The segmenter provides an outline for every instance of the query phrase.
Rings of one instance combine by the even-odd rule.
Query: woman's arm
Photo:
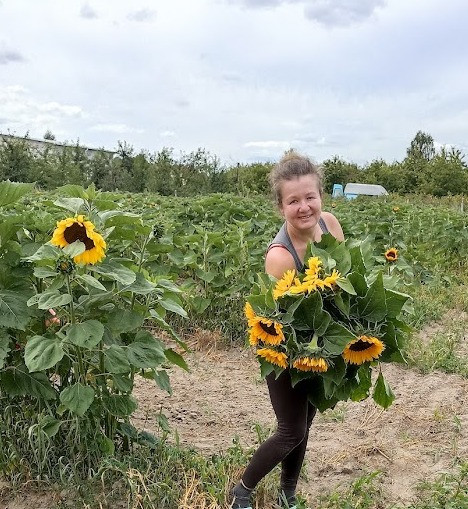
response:
[[[294,260],[292,256],[287,249],[280,246],[272,246],[268,252],[265,259],[265,272],[273,276],[278,279],[282,277],[287,270],[295,269],[296,268]]]

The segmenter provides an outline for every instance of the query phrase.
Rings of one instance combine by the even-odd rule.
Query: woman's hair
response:
[[[282,182],[292,180],[292,179],[307,175],[312,175],[316,177],[321,196],[322,194],[322,176],[320,167],[316,164],[310,161],[308,157],[301,155],[291,149],[284,155],[278,163],[274,166],[269,175],[269,180],[273,194],[274,201],[279,207],[282,201],[281,190],[281,186]]]

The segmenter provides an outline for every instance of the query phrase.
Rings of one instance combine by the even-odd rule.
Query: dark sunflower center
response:
[[[387,252],[387,257],[390,258],[395,258],[396,254],[393,252],[389,252],[388,254]]]
[[[263,330],[269,334],[272,335],[276,336],[277,334],[274,324],[268,325],[262,322],[260,322],[260,325]]]
[[[71,244],[77,240],[84,242],[86,250],[91,250],[95,245],[92,239],[88,238],[86,234],[86,228],[82,224],[75,222],[70,226],[65,229],[64,233],[64,237],[68,244]]]
[[[371,347],[373,345],[372,344],[365,341],[359,340],[357,342],[352,344],[349,348],[350,350],[355,351],[363,351]]]

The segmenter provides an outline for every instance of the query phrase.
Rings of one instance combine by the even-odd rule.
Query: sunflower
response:
[[[292,285],[294,281],[295,275],[295,270],[293,269],[285,272],[280,280],[278,280],[273,291],[273,298],[276,300],[283,295],[288,292]]]
[[[245,313],[248,320],[248,324],[250,328],[249,335],[249,341],[251,345],[257,345],[260,340],[267,344],[274,345],[278,345],[284,340],[283,325],[273,320],[256,314],[251,305],[247,302],[245,306]]]
[[[395,213],[399,211],[401,209],[397,206],[394,206],[392,209]]]
[[[101,235],[94,231],[95,227],[92,222],[85,220],[83,214],[73,218],[68,218],[61,221],[57,222],[57,226],[53,233],[51,243],[61,248],[63,248],[78,240],[85,244],[85,251],[79,255],[75,256],[73,259],[75,263],[84,264],[94,264],[101,261],[105,256],[104,251],[107,245]]]
[[[385,259],[386,257],[387,261],[392,262],[396,261],[398,257],[398,250],[395,248],[389,248],[385,253]]]
[[[261,357],[262,357],[267,361],[272,364],[276,365],[283,368],[288,368],[287,357],[286,353],[278,352],[269,348],[262,348],[257,350],[256,354]]]
[[[293,364],[293,367],[301,371],[327,372],[328,366],[326,362],[323,358],[306,357],[302,357],[295,360]]]
[[[323,280],[323,286],[331,289],[336,283],[337,281],[341,276],[341,274],[335,269],[333,269],[332,273]]]
[[[360,365],[364,363],[378,358],[386,347],[378,338],[363,335],[358,338],[349,342],[346,346],[342,355],[345,360],[346,361],[352,364]]]
[[[319,257],[311,257],[308,259],[306,271],[305,269],[306,276],[303,280],[308,280],[313,279],[318,277],[318,273],[322,264],[322,263]]]

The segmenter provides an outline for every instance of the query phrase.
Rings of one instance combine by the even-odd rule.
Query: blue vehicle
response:
[[[360,195],[373,196],[377,196],[388,195],[388,193],[384,187],[380,185],[372,184],[349,183],[344,187],[340,184],[334,184],[332,192],[332,198],[341,197],[343,196],[349,200],[354,199]]]

